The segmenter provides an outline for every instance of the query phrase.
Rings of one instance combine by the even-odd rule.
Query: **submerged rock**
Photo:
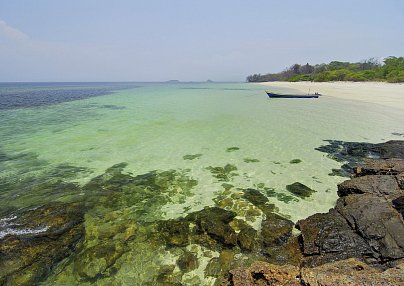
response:
[[[229,224],[233,219],[236,215],[236,213],[229,211],[216,207],[209,207],[211,208],[206,208],[200,211],[189,214],[186,219],[191,221],[195,223],[197,227],[199,232],[205,233],[215,240],[219,242],[224,245],[231,246],[235,246],[237,243],[237,236],[235,232]]]
[[[189,243],[189,227],[190,221],[183,219],[179,219],[175,220],[168,220],[159,222],[159,229],[162,236],[165,240],[168,246],[187,246]]]
[[[258,159],[248,158],[244,158],[243,162],[244,161],[246,163],[256,163],[261,161]]]
[[[37,283],[44,279],[58,262],[71,254],[77,244],[84,237],[83,216],[83,206],[80,204],[72,204],[54,203],[34,209],[26,210],[13,214],[8,218],[1,219],[2,223],[7,222],[1,226],[3,234],[0,239],[0,285],[32,285]]]
[[[187,154],[189,155],[184,155],[183,158],[185,160],[192,160],[200,158],[202,155],[203,154]]]
[[[286,188],[288,191],[301,198],[307,198],[311,196],[316,191],[299,182],[295,182],[295,183],[286,186]]]
[[[177,264],[181,271],[186,272],[188,272],[198,268],[199,264],[197,257],[192,253],[188,251],[185,251],[180,257],[177,261]]]
[[[249,188],[244,190],[243,198],[245,199],[257,207],[264,213],[272,213],[275,209],[275,205],[273,204],[269,204],[269,199],[258,190]]]
[[[231,164],[227,164],[223,167],[207,167],[206,169],[210,171],[214,177],[223,182],[227,182],[231,181],[232,177],[237,176],[238,176],[238,173],[233,172],[237,170],[237,167]]]
[[[238,147],[230,147],[226,149],[226,152],[231,152],[236,151],[241,149]]]

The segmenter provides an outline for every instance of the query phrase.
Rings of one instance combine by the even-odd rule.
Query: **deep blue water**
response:
[[[137,83],[125,82],[119,83],[103,82],[87,83],[74,82],[70,83],[0,83],[0,110],[49,105],[65,102],[84,99],[92,97],[110,94],[116,90],[135,88],[141,86]]]

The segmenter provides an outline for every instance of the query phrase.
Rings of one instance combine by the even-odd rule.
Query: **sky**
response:
[[[238,0],[169,0],[57,0],[0,0],[0,82],[21,81],[161,81],[171,80],[192,81],[244,81],[248,74],[278,72],[295,63],[322,63],[334,60],[357,62],[372,57],[382,59],[388,56],[404,56],[404,0],[256,0],[252,1]]]

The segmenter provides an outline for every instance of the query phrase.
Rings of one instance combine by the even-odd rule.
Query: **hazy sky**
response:
[[[321,63],[333,60],[358,61],[371,57],[404,56],[404,0],[250,0],[206,0],[202,1],[182,0],[107,0],[0,0],[0,81],[161,81],[175,79],[187,81],[194,80],[241,81],[249,74],[280,71],[294,63]]]

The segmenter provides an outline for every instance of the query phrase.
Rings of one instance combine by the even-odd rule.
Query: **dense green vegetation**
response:
[[[316,81],[320,82],[329,81],[376,81],[399,82],[404,82],[404,57],[388,57],[383,60],[382,64],[376,59],[372,58],[356,63],[333,61],[327,64],[317,64],[313,66],[308,63],[304,65],[295,64],[280,73],[257,74],[249,75],[246,80],[250,82],[281,81]]]

